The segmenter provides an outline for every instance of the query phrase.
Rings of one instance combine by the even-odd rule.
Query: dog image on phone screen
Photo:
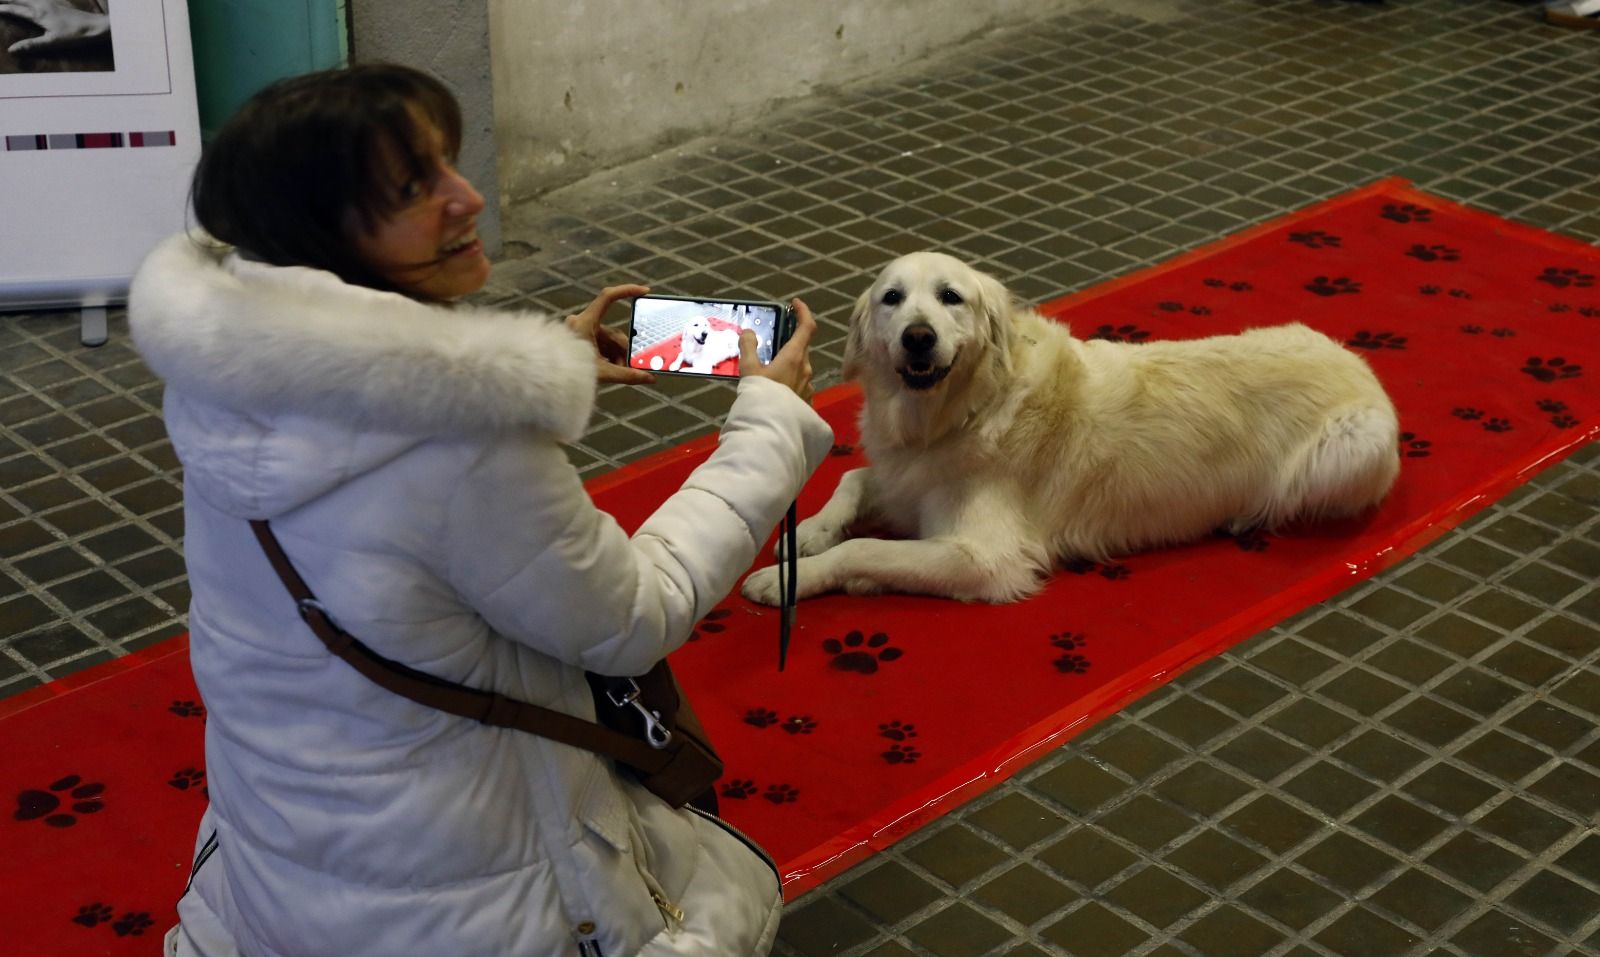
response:
[[[718,363],[739,356],[738,332],[731,329],[715,328],[707,318],[696,317],[687,322],[681,334],[679,354],[669,365],[667,371],[676,372],[711,373]]]
[[[1383,500],[1399,471],[1397,412],[1364,359],[1304,324],[1288,324],[1194,340],[1133,343],[1075,339],[1067,326],[1018,305],[1000,282],[947,255],[922,251],[893,260],[859,298],[849,319],[843,374],[862,385],[861,444],[869,465],[846,473],[826,506],[798,525],[798,598],[835,591],[916,593],[972,601],[1009,602],[1035,593],[1060,560],[1103,560],[1143,549],[1197,540],[1218,531],[1269,530],[1294,520],[1353,516]],[[742,593],[755,602],[777,604],[777,569],[769,566],[748,576]]]

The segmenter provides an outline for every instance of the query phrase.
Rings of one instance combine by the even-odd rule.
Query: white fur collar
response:
[[[147,258],[131,282],[128,307],[133,342],[152,370],[175,388],[192,397],[237,410],[265,414],[298,414],[398,432],[432,434],[538,427],[565,441],[575,441],[586,428],[596,389],[594,350],[561,323],[541,314],[427,305],[400,295],[349,285],[330,273],[303,267],[279,267],[244,261],[204,236],[179,235],[163,241]]]

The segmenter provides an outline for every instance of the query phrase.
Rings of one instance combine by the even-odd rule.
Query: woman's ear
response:
[[[876,282],[858,297],[848,321],[841,373],[842,378],[847,381],[858,377],[864,359],[864,325],[868,320]]]

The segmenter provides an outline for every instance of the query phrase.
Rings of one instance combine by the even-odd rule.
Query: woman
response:
[[[208,237],[175,236],[151,253],[134,280],[128,309],[137,348],[166,383],[165,421],[184,468],[192,667],[209,712],[206,746],[210,806],[200,826],[196,864],[167,953],[264,956],[764,954],[774,937],[781,897],[771,864],[711,817],[669,807],[595,754],[432,710],[382,689],[327,652],[305,625],[252,535],[248,520],[264,518],[335,622],[382,655],[441,678],[590,718],[594,708],[583,673],[640,674],[684,641],[695,622],[726,594],[831,443],[831,432],[809,406],[811,314],[797,303],[798,333],[768,367],[759,364],[751,341],[717,452],[630,538],[590,501],[560,445],[583,434],[598,380],[650,381],[617,362],[619,339],[599,325],[609,304],[644,287],[613,287],[568,321],[447,305],[482,286],[490,269],[473,226],[484,202],[452,166],[461,133],[457,105],[438,83],[408,68],[374,65],[295,78],[262,91],[218,134],[196,174],[192,201]]]

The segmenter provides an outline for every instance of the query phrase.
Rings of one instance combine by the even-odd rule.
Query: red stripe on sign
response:
[[[133,132],[129,134],[130,140],[130,147],[138,148],[144,146],[144,134],[140,132]]]
[[[84,133],[77,136],[77,144],[79,148],[112,148],[121,147],[123,138],[121,133]]]

